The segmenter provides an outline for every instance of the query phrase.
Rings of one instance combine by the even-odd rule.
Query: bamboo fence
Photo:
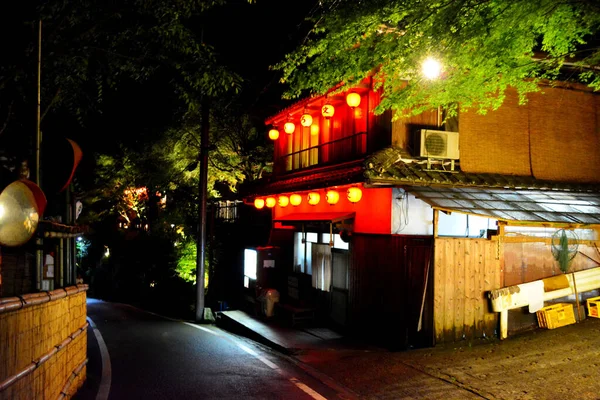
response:
[[[87,285],[79,285],[47,292],[34,293],[16,297],[0,298],[0,375],[0,400],[9,399],[52,399],[72,397],[83,383],[86,376],[87,348],[86,295]]]

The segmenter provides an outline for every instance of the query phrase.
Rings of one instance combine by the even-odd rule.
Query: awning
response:
[[[416,197],[424,201],[434,208],[449,211],[454,211],[484,216],[506,221],[520,221],[589,224],[600,224],[600,193],[575,192],[550,190],[514,190],[487,188],[432,187],[422,186],[406,186],[405,189]]]
[[[89,226],[85,225],[70,225],[62,224],[46,220],[41,220],[38,225],[38,235],[48,238],[72,238],[82,236],[89,232]]]
[[[355,217],[355,212],[311,212],[307,213],[294,213],[290,214],[274,219],[274,222],[279,222],[284,224],[305,223],[314,222],[329,223],[333,223],[351,219]]]

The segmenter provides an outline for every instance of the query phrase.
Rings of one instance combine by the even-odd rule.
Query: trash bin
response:
[[[264,304],[265,308],[265,315],[268,317],[272,317],[274,314],[274,309],[275,303],[279,302],[280,298],[280,295],[278,291],[274,289],[267,289],[266,293],[265,294]]]

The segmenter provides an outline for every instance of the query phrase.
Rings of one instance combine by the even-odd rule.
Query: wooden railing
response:
[[[275,162],[274,170],[276,174],[283,174],[287,172],[300,170],[318,165],[326,165],[355,160],[366,153],[367,145],[367,137],[366,132],[360,132],[350,136],[327,142],[291,153],[278,158]]]

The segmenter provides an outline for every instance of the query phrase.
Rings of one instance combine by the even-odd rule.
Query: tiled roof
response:
[[[540,180],[530,176],[517,176],[497,174],[489,174],[469,173],[461,171],[459,161],[456,162],[454,171],[450,170],[450,162],[445,159],[443,163],[434,161],[428,170],[426,160],[412,158],[404,150],[395,148],[387,148],[371,156],[365,163],[365,175],[367,182],[373,185],[399,186],[406,185],[447,186],[518,189],[535,189],[595,192],[600,193],[600,184],[592,184],[565,182],[556,182]]]
[[[366,183],[377,186],[401,186],[407,191],[435,208],[484,216],[507,221],[554,222],[577,224],[600,224],[600,185],[593,184],[541,181],[529,176],[514,176],[495,174],[479,174],[462,172],[457,161],[453,172],[448,161],[428,166],[426,161],[413,159],[401,149],[388,148],[370,157],[366,162]]]

